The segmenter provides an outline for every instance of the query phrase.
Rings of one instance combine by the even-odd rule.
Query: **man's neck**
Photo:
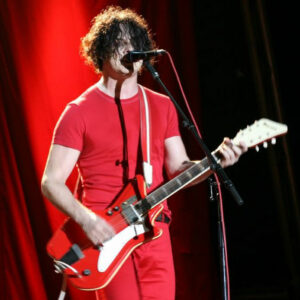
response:
[[[115,98],[124,99],[130,98],[137,94],[138,90],[137,77],[137,75],[128,77],[129,78],[119,79],[117,80],[111,77],[103,75],[100,80],[99,83],[99,87],[101,91],[110,96]]]

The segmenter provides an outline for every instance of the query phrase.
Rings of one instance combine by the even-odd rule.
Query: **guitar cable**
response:
[[[58,298],[58,300],[64,300],[65,296],[66,296],[67,284],[67,274],[62,271],[67,268],[71,270],[79,277],[81,277],[81,276],[77,270],[75,268],[68,264],[64,262],[57,260],[53,259],[54,263],[55,271],[57,273],[61,273],[63,276],[61,288]]]
[[[75,268],[68,264],[59,260],[55,260],[54,258],[54,262],[55,272],[58,273],[62,273],[64,269],[68,268],[69,269],[73,271],[77,276],[78,277],[80,277],[80,274],[79,273]]]

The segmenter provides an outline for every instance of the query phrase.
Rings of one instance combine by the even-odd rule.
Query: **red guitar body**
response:
[[[84,256],[75,262],[70,264],[72,268],[64,268],[63,271],[71,283],[80,290],[95,290],[103,288],[109,283],[135,248],[162,235],[162,230],[154,226],[154,220],[163,209],[163,205],[161,204],[149,210],[147,216],[136,225],[129,225],[121,213],[128,202],[134,204],[139,200],[138,193],[142,199],[145,197],[145,186],[143,177],[138,175],[135,182],[129,183],[114,203],[106,209],[101,211],[93,211],[98,215],[106,220],[115,230],[116,234],[113,239],[103,243],[103,246],[99,247],[94,246],[86,236],[84,232],[78,224],[69,218],[65,222],[54,234],[47,245],[47,253],[56,261],[60,261],[74,244],[78,245]]]

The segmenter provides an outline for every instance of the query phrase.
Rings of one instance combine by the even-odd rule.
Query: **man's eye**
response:
[[[120,46],[126,46],[130,45],[130,42],[128,41],[124,41],[124,40],[120,42]]]

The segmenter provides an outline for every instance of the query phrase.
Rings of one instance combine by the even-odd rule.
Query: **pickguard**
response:
[[[123,230],[117,234],[111,239],[103,243],[99,250],[100,251],[98,261],[97,267],[99,272],[105,272],[129,240],[150,230],[143,224],[133,224],[127,227]]]

